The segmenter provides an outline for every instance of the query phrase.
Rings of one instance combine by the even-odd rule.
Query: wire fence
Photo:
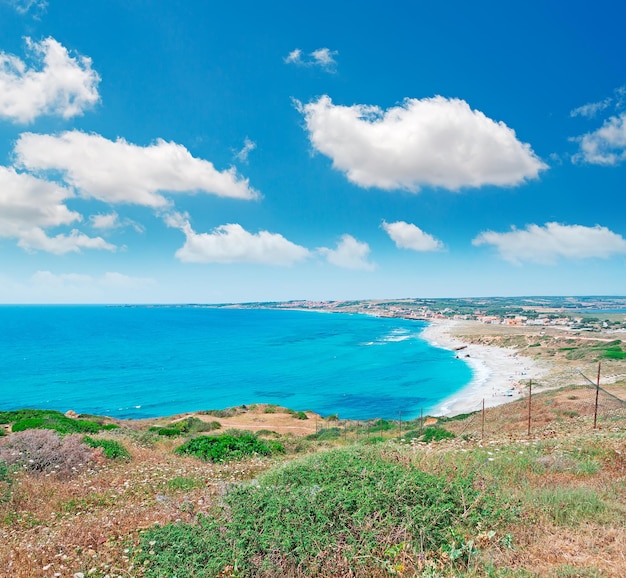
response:
[[[444,430],[464,439],[477,440],[502,438],[519,439],[556,436],[563,433],[600,430],[626,431],[626,401],[599,386],[600,375],[595,383],[579,371],[582,384],[536,393],[541,384],[531,382],[520,384],[521,396],[514,401],[494,407],[488,407],[492,400],[485,399],[465,414],[450,418],[440,418],[423,415],[417,419],[403,420],[401,413],[396,420],[382,419],[359,421],[325,419],[316,425],[316,436],[321,440],[342,438],[347,441],[375,442],[392,437],[415,443],[427,439],[442,439],[446,433],[431,432],[435,429]]]

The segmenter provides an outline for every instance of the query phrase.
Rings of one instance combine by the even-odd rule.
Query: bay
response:
[[[427,411],[469,383],[472,377],[471,368],[451,352],[433,347],[419,337],[426,323],[412,320],[380,318],[363,315],[263,309],[238,309],[199,307],[0,306],[0,410],[28,407],[67,410],[126,418],[142,418],[255,403],[271,403],[299,410],[313,410],[323,415],[338,414],[341,419],[411,418]]]

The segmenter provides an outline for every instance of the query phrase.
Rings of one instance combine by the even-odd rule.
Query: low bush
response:
[[[341,436],[342,430],[336,427],[330,428],[323,428],[314,434],[307,435],[307,439],[311,440],[320,441],[328,441],[337,439]]]
[[[388,431],[396,427],[393,423],[387,420],[383,419],[377,419],[367,430],[371,432]]]
[[[47,429],[56,431],[61,434],[80,433],[98,433],[103,427],[94,422],[70,418],[61,415],[60,417],[46,418],[47,417],[35,418],[29,418],[21,420],[13,424],[12,431],[15,432],[25,431],[29,429]]]
[[[405,565],[402,575],[417,571],[416,560],[433,559],[457,537],[484,525],[492,525],[497,518],[491,497],[478,491],[471,476],[448,477],[430,474],[383,459],[376,448],[354,447],[320,453],[287,464],[263,474],[253,483],[234,487],[225,497],[226,515],[213,518],[200,518],[198,524],[177,523],[151,529],[143,534],[137,562],[145,568],[147,577],[168,576],[193,576],[204,577],[229,575],[260,576],[301,575],[313,576],[347,575],[356,576],[381,575],[381,562],[387,562],[389,567]]]
[[[156,432],[159,435],[168,437],[172,437],[184,435],[192,435],[202,432],[213,431],[221,428],[222,427],[220,423],[216,421],[206,422],[205,421],[195,417],[191,417],[173,422],[163,427],[155,426],[150,428],[150,431]]]
[[[434,441],[441,441],[447,439],[455,438],[455,434],[443,428],[439,427],[426,427],[423,431],[421,441],[428,443]]]
[[[621,347],[617,346],[617,347],[608,348],[603,351],[599,357],[616,360],[626,359],[626,352],[622,351]]]
[[[418,439],[421,437],[422,433],[418,430],[409,430],[399,437],[398,439],[401,439],[405,441],[410,441],[414,439]]]
[[[217,436],[202,436],[191,439],[176,449],[176,453],[194,456],[206,461],[217,462],[222,462],[242,459],[249,456],[258,455],[267,456],[276,453],[284,453],[284,449],[281,444],[273,440],[260,440],[252,433],[245,433],[241,435],[224,434]]]
[[[227,418],[235,416],[238,413],[237,408],[228,408],[224,409],[214,409],[198,411],[197,413],[203,415],[209,415],[214,417],[223,418]]]
[[[181,436],[182,434],[181,430],[177,428],[167,427],[151,427],[149,431],[154,432],[158,435],[168,437],[172,437]]]
[[[130,454],[126,448],[117,441],[105,439],[95,439],[89,436],[84,436],[83,441],[85,444],[93,448],[102,448],[106,458],[111,459],[130,459]]]
[[[23,409],[22,409],[18,410],[6,411],[0,412],[0,423],[4,424],[8,424],[25,419],[37,417],[49,417],[64,416],[61,412],[54,410]]]
[[[56,432],[45,429],[40,430],[36,429],[16,433],[6,440],[0,447],[0,461],[4,461],[9,466],[17,466],[34,473],[50,473],[54,472],[62,476],[69,476],[86,466],[94,457],[94,451],[83,443],[80,436],[71,434],[62,437]]]
[[[56,431],[61,434],[82,433],[96,433],[104,429],[111,429],[119,426],[112,424],[106,426],[93,421],[73,418],[68,417],[58,411],[52,410],[39,410],[25,409],[7,412],[0,412],[0,423],[12,423],[12,432],[20,432],[32,429],[47,429]]]

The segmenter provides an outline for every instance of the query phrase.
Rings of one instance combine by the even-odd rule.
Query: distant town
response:
[[[452,319],[461,320],[471,320],[493,325],[555,327],[571,331],[612,332],[626,332],[626,297],[534,297],[498,298],[421,299],[366,300],[344,301],[316,301],[300,300],[284,302],[232,304],[217,307],[264,308],[302,310],[313,310],[367,314],[382,317],[396,317],[420,320]]]

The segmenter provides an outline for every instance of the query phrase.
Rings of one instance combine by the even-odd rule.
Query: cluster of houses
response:
[[[516,313],[490,314],[478,309],[468,312],[466,307],[457,309],[450,307],[437,308],[414,301],[409,300],[396,302],[382,301],[303,301],[274,304],[277,308],[337,311],[349,313],[364,313],[381,317],[399,317],[408,319],[425,320],[451,319],[462,320],[471,320],[493,325],[555,327],[579,331],[600,331],[609,329],[613,331],[626,331],[626,314],[622,321],[609,322],[582,316],[579,312],[575,315],[553,311],[546,313],[528,309],[527,315]]]

